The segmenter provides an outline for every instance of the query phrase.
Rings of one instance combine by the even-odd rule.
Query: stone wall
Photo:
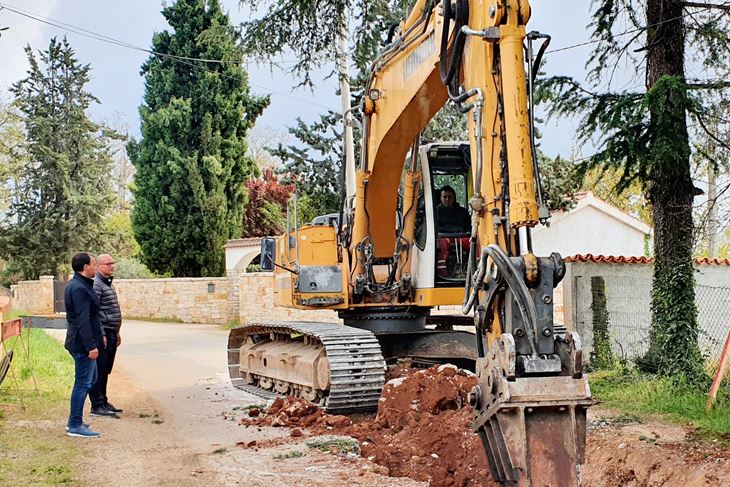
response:
[[[54,280],[54,276],[41,276],[38,281],[20,281],[17,285],[11,286],[12,294],[12,310],[25,311],[34,314],[52,314],[54,311],[54,290],[53,286]]]
[[[336,322],[340,321],[335,311],[327,310],[301,310],[274,306],[273,273],[247,273],[240,276],[240,299],[239,318],[241,323],[268,321],[307,321]]]
[[[123,316],[129,317],[178,320],[188,323],[224,324],[235,319],[238,313],[237,304],[230,300],[231,290],[236,284],[227,278],[170,278],[166,279],[122,279],[113,281],[117,292]]]

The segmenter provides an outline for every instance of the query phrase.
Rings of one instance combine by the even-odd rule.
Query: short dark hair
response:
[[[440,192],[450,192],[456,199],[456,193],[454,189],[449,185],[444,185],[440,190]]]
[[[75,254],[72,258],[71,264],[72,268],[75,272],[80,272],[83,270],[84,266],[90,264],[91,260],[90,254],[85,252],[81,252]]]

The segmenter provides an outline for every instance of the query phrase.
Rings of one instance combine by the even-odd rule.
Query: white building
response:
[[[230,277],[245,273],[247,267],[260,253],[260,247],[261,237],[255,237],[253,238],[235,239],[229,240],[224,247],[225,251],[226,269],[226,275]]]
[[[554,213],[550,220],[550,227],[539,225],[532,230],[533,251],[535,255],[546,256],[553,252],[558,252],[564,257],[582,254],[617,256],[644,256],[647,248],[647,239],[651,239],[652,227],[588,192],[577,194],[577,204],[571,211]]]

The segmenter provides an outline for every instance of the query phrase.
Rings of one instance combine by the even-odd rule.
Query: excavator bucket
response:
[[[507,486],[566,487],[582,485],[581,470],[585,455],[586,410],[592,403],[588,382],[580,369],[580,342],[577,334],[569,333],[556,339],[556,347],[562,363],[560,375],[519,376],[516,372],[516,354],[513,337],[505,333],[496,341],[489,356],[477,361],[478,385],[470,396],[475,412],[473,425],[482,440],[493,475],[498,481]]]

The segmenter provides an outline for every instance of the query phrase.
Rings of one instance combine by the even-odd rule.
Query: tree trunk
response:
[[[691,382],[700,377],[702,368],[697,340],[698,336],[697,311],[694,296],[694,281],[692,255],[692,206],[695,192],[690,173],[690,157],[686,113],[687,106],[684,67],[685,45],[682,1],[678,0],[648,0],[647,9],[647,85],[651,123],[650,159],[652,169],[649,196],[653,206],[654,235],[654,270],[651,307],[652,321],[649,352],[643,364],[665,376],[684,377]]]

